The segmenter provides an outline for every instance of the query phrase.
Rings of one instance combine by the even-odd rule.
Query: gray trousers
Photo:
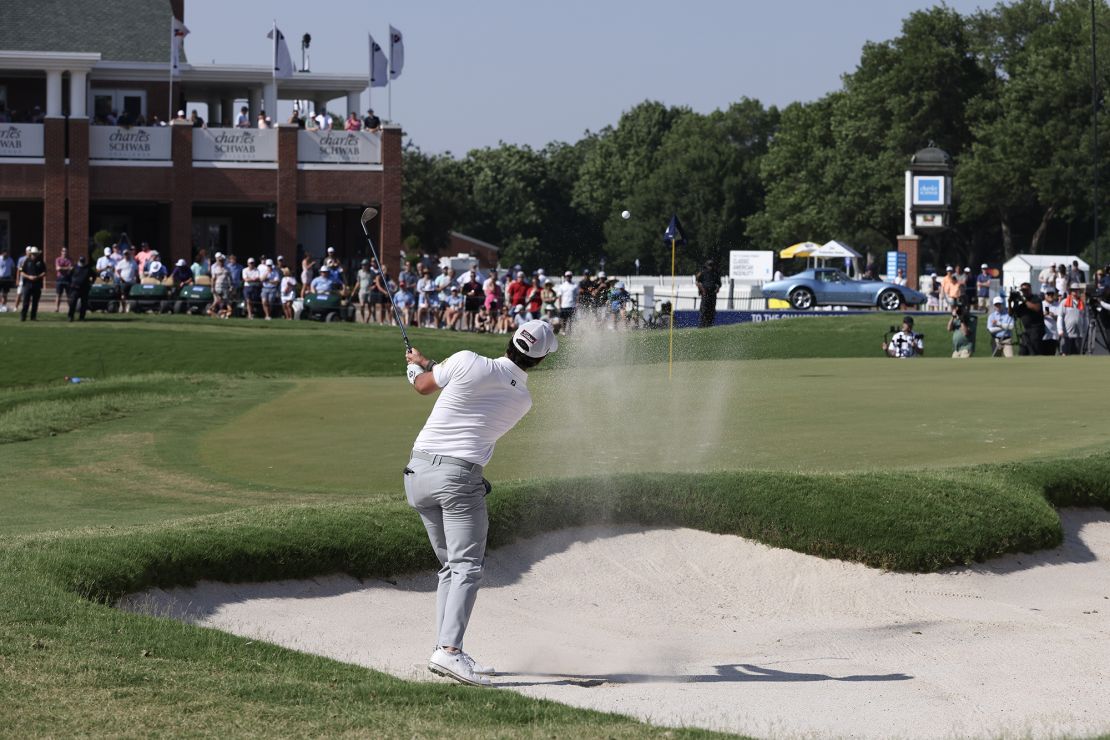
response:
[[[404,477],[406,496],[409,504],[419,512],[436,555],[442,566],[439,571],[436,607],[436,645],[463,648],[464,635],[476,598],[482,574],[488,528],[488,520],[481,466],[473,465],[470,469],[444,461],[431,462],[414,457],[409,462]]]

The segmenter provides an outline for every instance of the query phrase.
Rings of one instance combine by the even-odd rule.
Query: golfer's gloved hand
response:
[[[413,363],[407,364],[407,376],[409,384],[414,384],[417,377],[425,371],[418,365]]]

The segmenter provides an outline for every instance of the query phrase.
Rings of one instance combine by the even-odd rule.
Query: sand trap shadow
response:
[[[913,676],[903,673],[881,674],[863,674],[840,676],[818,673],[807,673],[782,671],[751,664],[723,664],[714,666],[715,673],[705,674],[670,675],[635,673],[586,674],[573,675],[530,672],[526,674],[500,673],[495,678],[507,677],[536,678],[542,680],[496,681],[498,687],[554,686],[559,685],[590,687],[612,684],[681,683],[744,683],[767,682],[790,683],[830,681],[839,682],[880,682],[912,680]]]

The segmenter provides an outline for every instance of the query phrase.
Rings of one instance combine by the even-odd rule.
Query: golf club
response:
[[[384,264],[379,258],[368,230],[368,223],[378,214],[378,210],[372,207],[368,207],[363,212],[360,219],[363,231],[369,245],[375,261],[384,269]],[[407,350],[412,351],[412,346],[408,337],[401,317],[396,305],[392,294],[388,290],[387,284],[387,291],[393,311],[395,319],[401,331],[404,341]]]

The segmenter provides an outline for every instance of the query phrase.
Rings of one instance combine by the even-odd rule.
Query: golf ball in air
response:
[[[629,210],[625,210],[621,212],[621,217],[626,220],[630,218],[631,214]]]

